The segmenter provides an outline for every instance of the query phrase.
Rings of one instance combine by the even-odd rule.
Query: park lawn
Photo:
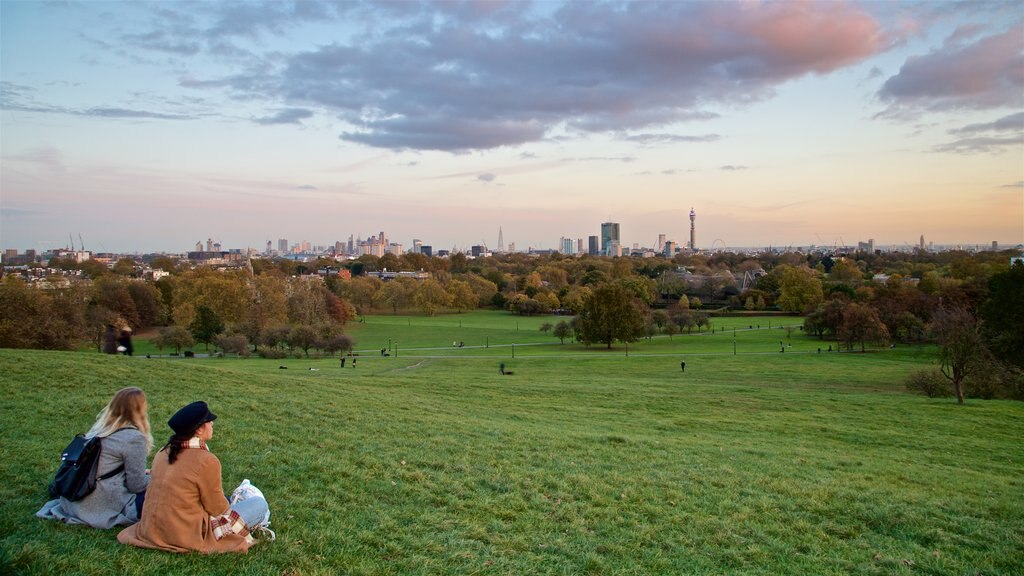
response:
[[[427,350],[383,358],[371,351],[343,371],[330,359],[151,359],[76,353],[1,350],[0,424],[8,437],[0,464],[0,572],[18,574],[722,574],[1013,574],[1024,570],[1024,404],[1016,402],[932,400],[903,392],[902,377],[932,360],[923,350],[900,348],[866,354],[816,354],[815,339],[792,335],[798,353],[754,352],[754,345],[778,344],[783,330],[748,331],[750,351],[732,355],[732,338],[722,334],[651,340],[649,356],[618,346],[610,353],[570,344],[518,347],[515,360],[484,349],[450,351],[447,358]],[[158,445],[167,439],[166,420],[180,405],[205,398],[220,416],[211,448],[222,459],[226,489],[248,477],[268,495],[278,539],[238,558],[177,555],[118,546],[112,531],[96,531],[34,519],[60,451],[74,432],[85,430],[116,388],[132,384],[146,389]],[[571,347],[573,354],[534,354]],[[515,374],[499,376],[499,361]],[[434,342],[424,333],[421,348]]]

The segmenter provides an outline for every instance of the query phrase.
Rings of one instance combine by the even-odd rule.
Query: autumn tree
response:
[[[0,279],[0,348],[72,349],[83,334],[84,322],[81,303],[76,302],[72,292],[53,291],[34,288],[13,275]]]
[[[287,294],[289,289],[287,281],[283,275],[276,271],[269,271],[249,279],[247,283],[248,298],[242,319],[235,325],[237,330],[244,334],[252,344],[255,352],[264,340],[264,331],[270,327],[284,324],[288,317],[288,307]]]
[[[839,339],[847,345],[848,349],[852,349],[854,343],[859,342],[861,346],[861,351],[865,352],[865,342],[870,341],[878,343],[883,343],[889,339],[889,333],[885,325],[879,318],[875,309],[868,305],[854,302],[845,306],[842,313],[843,319],[838,331]]]
[[[134,305],[139,324],[136,328],[153,326],[159,323],[165,316],[165,311],[160,291],[151,283],[139,281],[128,282],[127,289],[130,297]]]
[[[449,301],[449,296],[440,283],[433,279],[429,278],[421,282],[414,293],[413,298],[415,305],[421,310],[430,316],[434,316],[438,310],[448,305]]]
[[[315,329],[308,325],[297,325],[292,328],[288,336],[287,341],[288,345],[294,348],[299,348],[303,350],[305,356],[309,358],[309,349],[316,346],[319,338]]]
[[[616,283],[609,283],[595,289],[580,315],[580,337],[585,344],[604,343],[609,350],[614,341],[633,342],[644,333],[646,312],[646,306],[622,286]]]
[[[111,275],[107,275],[94,280],[92,288],[93,292],[92,300],[94,304],[101,306],[113,312],[125,323],[133,329],[139,328],[141,323],[134,301],[127,287],[128,281],[122,278]]]
[[[191,333],[185,328],[181,326],[170,326],[159,329],[158,334],[151,342],[155,346],[161,351],[166,347],[173,347],[176,354],[180,354],[182,348],[188,348],[194,345],[194,340]]]
[[[942,372],[952,384],[959,404],[964,404],[964,379],[983,368],[982,360],[986,352],[975,317],[965,308],[940,308],[933,316],[929,327],[938,345]]]
[[[381,287],[378,298],[381,303],[390,306],[394,314],[397,314],[399,309],[407,307],[410,301],[415,288],[415,280],[404,278],[397,278],[386,283]]]
[[[823,292],[821,282],[809,268],[783,265],[779,274],[779,296],[776,304],[783,310],[791,312],[802,312],[806,310],[815,308],[823,299]]]
[[[460,312],[475,309],[478,301],[477,296],[467,282],[458,279],[454,279],[449,282],[446,290],[448,295],[450,306]]]

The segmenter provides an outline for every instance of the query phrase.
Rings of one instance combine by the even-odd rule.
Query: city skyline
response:
[[[853,244],[871,239],[879,246],[916,246],[920,235],[937,244],[975,246],[1024,244],[1024,5],[1017,3],[318,3],[36,3],[0,1],[0,247],[41,250],[64,247],[81,233],[88,250],[118,252],[181,252],[210,237],[228,247],[262,249],[268,240],[299,238],[326,245],[382,230],[408,248],[416,238],[439,249],[497,244],[499,232],[519,249],[558,249],[562,238],[600,237],[602,221],[621,224],[621,246],[656,246],[659,233],[683,248],[690,242],[690,209],[697,210],[696,248]]]

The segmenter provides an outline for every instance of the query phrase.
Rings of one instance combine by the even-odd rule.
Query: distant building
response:
[[[433,256],[432,245],[424,245],[420,244],[420,253],[423,254],[429,258]]]
[[[285,254],[289,252],[289,245],[287,239],[278,239],[278,253]]]
[[[587,253],[592,256],[595,256],[599,254],[599,240],[598,236],[588,236],[588,248]]]
[[[619,252],[621,252],[619,245],[621,241],[620,236],[620,227],[619,223],[609,222],[601,223],[601,252],[606,255],[621,255],[619,254],[613,254],[612,245],[614,244]]]
[[[662,254],[666,257],[670,258],[674,256],[677,250],[677,244],[673,241],[665,241],[663,247]]]
[[[571,238],[561,237],[559,243],[559,250],[562,254],[571,255],[575,253],[574,246],[574,242]]]

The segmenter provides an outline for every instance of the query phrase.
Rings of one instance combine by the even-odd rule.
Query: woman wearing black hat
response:
[[[177,552],[197,551],[205,553],[222,552],[245,552],[255,542],[249,533],[249,526],[256,526],[267,515],[267,502],[261,498],[250,498],[230,506],[222,488],[221,464],[205,444],[213,437],[213,421],[218,417],[210,411],[206,403],[200,401],[187,405],[176,413],[168,422],[174,433],[164,447],[154,457],[149,488],[140,522],[119,533],[118,540],[122,543]]]

